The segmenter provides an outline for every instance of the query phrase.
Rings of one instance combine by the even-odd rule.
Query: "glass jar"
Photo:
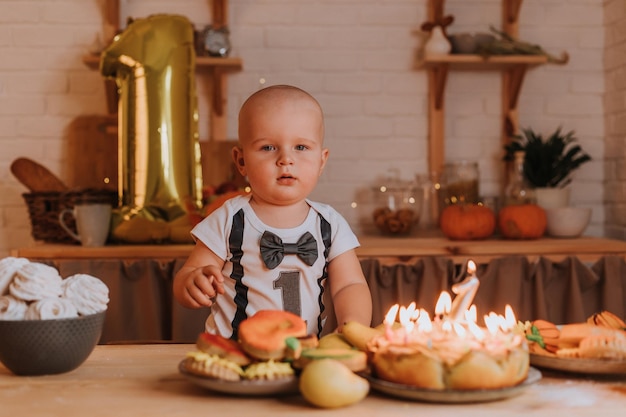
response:
[[[416,178],[418,190],[422,195],[422,201],[419,222],[419,227],[422,229],[430,229],[438,227],[441,204],[440,202],[441,196],[440,190],[441,186],[439,173],[433,171],[430,175],[422,174],[418,174]]]
[[[422,198],[414,181],[408,181],[391,178],[374,187],[375,200],[375,204],[372,216],[376,228],[384,235],[401,236],[409,235],[412,231],[415,225],[419,220],[422,202]]]
[[[467,161],[458,161],[454,162],[446,163],[444,167],[444,182],[445,186],[444,199],[445,204],[470,203],[479,203],[479,170],[477,162]]]
[[[503,204],[504,206],[513,205],[519,205],[529,203],[533,203],[536,201],[534,191],[526,179],[524,172],[525,151],[516,151],[514,154],[514,160],[511,166],[507,184],[504,189]]]

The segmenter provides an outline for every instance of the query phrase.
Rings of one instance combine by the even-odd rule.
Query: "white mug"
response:
[[[78,241],[81,242],[82,246],[93,247],[104,246],[108,237],[111,219],[112,206],[108,204],[76,204],[73,209],[65,209],[60,212],[59,217],[59,222],[62,228],[72,237]],[[77,231],[79,233],[74,233],[65,223],[64,218],[66,214],[70,214],[75,218]]]

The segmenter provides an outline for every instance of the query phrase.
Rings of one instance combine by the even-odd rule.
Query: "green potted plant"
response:
[[[514,136],[512,141],[505,146],[505,161],[513,161],[515,151],[525,151],[524,168],[524,175],[529,184],[535,189],[538,204],[546,208],[567,205],[569,201],[569,188],[565,188],[572,182],[572,173],[585,163],[592,159],[578,144],[574,132],[563,133],[560,127],[546,138],[529,128],[522,129],[522,134]],[[551,202],[545,201],[545,194],[557,192],[553,190],[559,190],[563,194],[561,202]]]

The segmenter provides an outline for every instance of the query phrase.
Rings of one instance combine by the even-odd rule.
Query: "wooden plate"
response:
[[[541,368],[560,371],[585,374],[608,375],[613,375],[626,374],[626,360],[594,359],[570,358],[561,358],[535,354],[530,354],[530,363],[534,366]]]
[[[379,379],[371,375],[363,375],[370,383],[372,389],[395,397],[426,402],[439,403],[471,403],[488,402],[506,399],[520,394],[529,386],[539,381],[542,376],[540,371],[532,367],[529,370],[526,380],[516,386],[499,389],[471,390],[444,390],[422,389],[408,385],[395,383]]]

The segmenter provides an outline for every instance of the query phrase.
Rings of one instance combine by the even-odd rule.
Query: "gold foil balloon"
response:
[[[111,45],[103,51],[100,64],[101,74],[115,79],[119,92],[118,115],[118,171],[121,205],[119,222],[138,216],[149,220],[169,222],[201,206],[202,181],[198,135],[198,118],[195,85],[195,59],[193,27],[188,19],[182,16],[161,14],[131,21],[125,31],[115,37]]]

